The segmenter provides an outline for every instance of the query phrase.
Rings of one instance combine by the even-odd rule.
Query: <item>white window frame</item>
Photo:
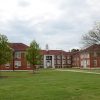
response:
[[[61,56],[59,55],[57,55],[57,59],[61,59]]]
[[[61,64],[61,60],[57,60],[57,64]]]
[[[10,63],[6,63],[5,66],[7,68],[11,67],[10,66]]]
[[[71,64],[71,60],[67,60],[67,64]]]
[[[97,60],[93,60],[93,66],[97,67]]]
[[[15,52],[15,58],[19,58],[20,60],[21,56],[21,52]]]
[[[21,61],[15,61],[14,64],[15,68],[19,68],[21,65]]]
[[[29,62],[27,62],[27,68],[30,68],[31,66]]]

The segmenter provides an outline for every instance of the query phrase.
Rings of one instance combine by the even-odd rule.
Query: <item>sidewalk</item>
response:
[[[66,70],[62,69],[56,69],[54,70],[61,71],[65,71],[76,72],[87,73],[96,74],[100,74],[100,73],[96,72],[91,72],[83,70],[72,70],[74,69],[71,70],[67,69],[69,70],[65,69]]]

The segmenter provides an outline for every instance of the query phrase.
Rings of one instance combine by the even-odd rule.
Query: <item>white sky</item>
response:
[[[48,44],[50,49],[58,49],[67,50],[67,51],[73,48],[78,48],[82,46],[81,41],[81,37],[91,29],[96,21],[100,21],[100,0],[0,0],[0,33],[5,34],[8,38],[10,42],[21,42],[25,43],[29,45],[30,42],[35,39],[40,45],[42,49],[44,49],[46,44]]]

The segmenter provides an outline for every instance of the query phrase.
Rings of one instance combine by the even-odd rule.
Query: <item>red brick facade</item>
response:
[[[78,51],[74,52],[66,52],[62,50],[41,50],[41,52],[40,52],[42,56],[41,63],[42,64],[37,66],[43,68],[67,68],[71,67],[88,68],[100,68],[100,45],[94,45],[92,46],[91,46],[83,50]],[[32,70],[32,69],[30,65],[27,61],[25,55],[26,50],[28,47],[28,46],[22,43],[11,43],[10,46],[13,50],[13,57],[12,61],[7,64],[3,65],[2,66],[0,70]]]
[[[71,67],[72,62],[71,61],[71,54],[70,52],[66,52],[61,50],[51,50],[45,51],[47,50],[41,50],[41,52],[40,52],[42,56],[41,63],[42,64],[37,66],[44,68],[51,68],[49,67],[56,68],[62,68]],[[26,50],[28,47],[28,46],[22,43],[11,43],[10,46],[13,50],[13,57],[12,61],[7,64],[3,65],[2,66],[0,70],[30,70],[32,69],[30,65],[27,61],[25,55]]]
[[[80,51],[80,67],[83,68],[100,68],[100,45],[95,45],[97,44],[93,45],[85,49]]]

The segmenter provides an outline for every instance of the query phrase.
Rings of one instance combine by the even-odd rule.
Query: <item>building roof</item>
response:
[[[10,46],[13,50],[18,51],[25,51],[28,47],[28,46],[22,43],[10,43]]]
[[[85,52],[92,51],[100,51],[100,44],[96,44],[92,45],[89,47],[83,50],[81,50],[81,52]]]
[[[61,50],[51,50],[45,51],[47,50],[41,50],[41,54],[45,54],[46,56],[46,54],[51,55],[63,55],[61,54],[66,55],[67,53],[67,55],[71,53],[69,52],[68,52]]]

